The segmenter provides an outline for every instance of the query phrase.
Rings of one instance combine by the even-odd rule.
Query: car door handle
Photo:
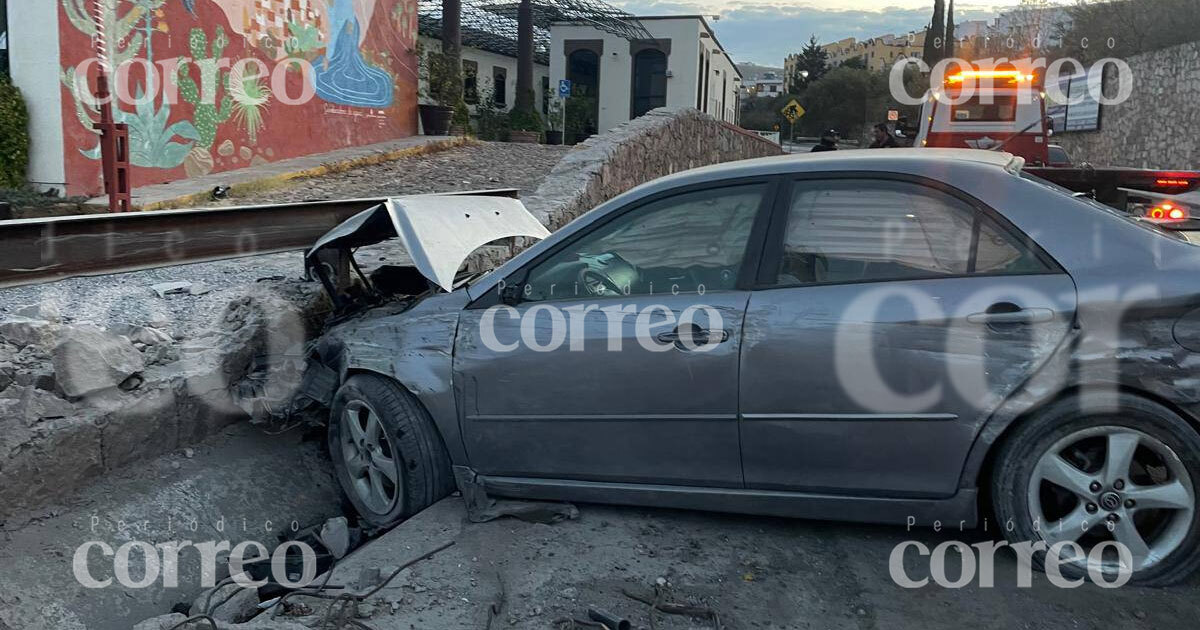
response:
[[[655,336],[660,343],[672,343],[678,346],[682,345],[682,340],[685,336],[689,338],[693,346],[706,345],[713,343],[720,343],[728,340],[730,336],[729,331],[724,329],[716,329],[718,330],[706,329],[694,330],[690,332],[681,332],[678,328],[672,331],[661,333]]]
[[[1028,308],[1014,311],[1002,312],[985,312],[972,314],[967,316],[967,322],[975,324],[997,325],[1016,324],[1031,324],[1048,322],[1054,320],[1054,313],[1051,309],[1039,308]]]

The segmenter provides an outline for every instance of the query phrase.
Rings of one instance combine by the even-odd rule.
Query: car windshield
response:
[[[1083,206],[1121,219],[1162,236],[1176,240],[1193,243],[1179,231],[1167,229],[1154,222],[1139,218],[1098,202],[1091,198],[1044,179],[1028,173],[1022,173],[1021,177],[1029,181],[1043,186],[1063,195],[1071,198]]]

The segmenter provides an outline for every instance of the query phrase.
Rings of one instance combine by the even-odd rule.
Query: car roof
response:
[[[699,181],[798,172],[877,170],[904,172],[918,172],[941,168],[948,164],[967,164],[991,168],[1017,175],[1024,164],[1024,159],[1007,152],[971,149],[937,148],[889,148],[870,150],[844,150],[774,156],[729,162],[689,170],[655,180],[646,185],[658,190]]]

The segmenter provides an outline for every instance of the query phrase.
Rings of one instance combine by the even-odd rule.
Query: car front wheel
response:
[[[328,444],[337,477],[344,493],[364,521],[374,527],[389,527],[419,512],[450,493],[453,488],[450,464],[445,448],[430,416],[415,398],[394,381],[379,376],[363,374],[350,377],[337,393],[333,401],[328,429]]]
[[[1150,401],[1122,393],[1109,405],[1095,409],[1081,408],[1078,398],[1059,401],[1028,420],[1007,440],[997,458],[992,490],[995,509],[1011,543],[1044,541],[1049,548],[1061,542],[1060,568],[1063,575],[1074,580],[1099,571],[1110,583],[1123,571],[1132,571],[1131,581],[1146,585],[1167,585],[1184,579],[1200,565],[1200,521],[1197,514],[1197,490],[1200,486],[1200,438],[1195,429],[1169,409]],[[1046,553],[1036,553],[1033,561],[1043,568]],[[1081,546],[1073,554],[1069,542]]]

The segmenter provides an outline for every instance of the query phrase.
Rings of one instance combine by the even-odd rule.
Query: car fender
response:
[[[323,337],[316,348],[315,359],[338,373],[338,387],[355,373],[373,373],[396,381],[415,397],[431,416],[455,464],[466,463],[465,450],[459,428],[453,376],[453,349],[460,314],[459,301],[465,302],[465,294],[460,296],[443,295],[448,298],[455,297],[450,304],[438,304],[436,308],[424,308],[421,304],[402,314],[376,319],[363,319]]]

